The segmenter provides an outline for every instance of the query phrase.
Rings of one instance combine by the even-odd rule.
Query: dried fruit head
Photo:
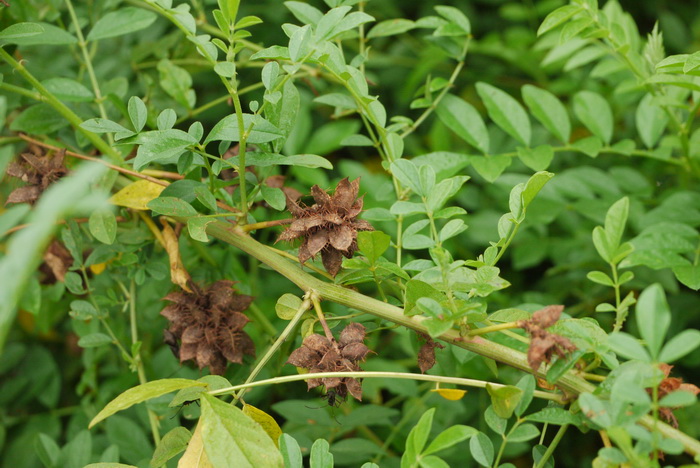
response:
[[[200,369],[208,366],[213,374],[221,375],[226,371],[227,362],[242,363],[244,355],[255,355],[254,343],[243,329],[249,320],[242,312],[249,306],[253,299],[249,296],[237,294],[233,289],[233,281],[222,280],[214,283],[207,288],[202,289],[192,284],[193,293],[181,292],[172,292],[163,299],[173,302],[162,310],[161,314],[171,322],[170,327],[163,332],[166,342],[181,361],[194,360]]]
[[[287,194],[287,207],[294,219],[278,240],[291,241],[299,238],[303,239],[298,255],[299,261],[303,263],[320,253],[324,266],[329,273],[334,276],[339,272],[342,262],[342,257],[351,258],[357,248],[357,231],[370,231],[375,229],[368,222],[357,218],[363,207],[363,197],[357,198],[359,190],[359,178],[351,182],[346,178],[339,182],[333,195],[329,195],[322,189],[316,185],[312,187],[311,193],[315,201],[313,205],[307,206]]]

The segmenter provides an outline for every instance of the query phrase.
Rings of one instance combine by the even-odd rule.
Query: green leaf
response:
[[[177,115],[173,109],[165,109],[158,115],[157,120],[157,126],[158,130],[169,130],[173,127],[177,120]],[[191,135],[193,139],[197,140],[201,139],[201,131],[198,138],[196,138],[192,135]],[[190,132],[187,133],[190,134]]]
[[[303,154],[288,156],[272,153],[246,153],[246,166],[251,166],[266,167],[278,165],[300,166],[303,167],[315,168],[319,167],[327,169],[333,169],[332,164],[326,159],[320,156],[311,154]],[[232,165],[239,165],[239,156],[227,159]]]
[[[190,217],[187,221],[187,226],[190,237],[195,240],[202,242],[209,242],[209,239],[207,235],[206,230],[207,225],[215,221],[215,218],[199,217]]]
[[[214,67],[215,73],[222,77],[227,78],[233,78],[236,74],[236,68],[235,63],[231,62],[218,62]]]
[[[296,315],[303,302],[300,298],[294,295],[289,293],[284,293],[278,300],[275,306],[275,310],[278,317],[284,320],[289,320],[293,319]]]
[[[522,424],[509,434],[507,439],[509,443],[525,442],[531,440],[540,435],[540,431],[535,425],[531,424]]]
[[[116,238],[117,222],[113,212],[109,211],[100,210],[92,213],[89,218],[89,228],[90,232],[96,239],[105,244],[112,245]]]
[[[457,8],[450,6],[438,5],[434,7],[437,12],[444,18],[448,21],[457,25],[465,35],[471,34],[471,25],[469,19],[465,16],[463,12]]]
[[[169,59],[161,59],[158,63],[157,68],[159,75],[159,83],[163,90],[179,104],[188,109],[193,108],[196,100],[196,96],[192,86],[192,78],[187,70],[174,64]]]
[[[537,35],[539,36],[550,30],[555,28],[565,22],[572,17],[583,10],[579,5],[566,5],[556,9],[547,15],[537,31]]]
[[[615,332],[609,335],[608,344],[613,351],[619,355],[628,359],[632,359],[647,362],[651,362],[651,357],[645,348],[641,345],[639,341],[627,333],[621,332]]]
[[[688,406],[695,404],[697,400],[696,395],[688,391],[679,390],[668,394],[659,401],[659,405],[663,407],[669,407],[674,408]]]
[[[43,103],[30,106],[25,109],[14,119],[10,125],[10,130],[32,134],[39,135],[52,133],[69,125],[69,122],[48,104]]]
[[[483,82],[476,83],[476,90],[483,101],[492,120],[507,133],[526,146],[529,146],[531,137],[531,126],[529,118],[526,112],[520,103],[514,98],[507,93],[493,86]]]
[[[684,330],[669,340],[664,346],[659,355],[658,359],[660,362],[669,363],[673,362],[683,357],[696,349],[700,344],[700,331],[693,329],[687,329],[689,330]]]
[[[79,82],[68,78],[56,77],[42,81],[42,85],[50,92],[63,101],[80,102],[89,102],[93,101],[95,97],[92,91]]]
[[[541,145],[533,149],[533,148],[517,147],[518,156],[525,165],[536,171],[544,170],[548,168],[554,156],[553,148],[549,145]]]
[[[160,467],[165,465],[167,461],[174,457],[185,450],[192,436],[191,432],[183,427],[179,426],[174,428],[164,435],[154,452],[149,466],[156,467]]]
[[[388,235],[380,231],[362,231],[357,233],[357,242],[359,250],[369,259],[370,265],[374,265],[389,247],[391,242],[391,237]]]
[[[323,12],[305,2],[292,1],[283,2],[284,4],[298,20],[304,24],[316,24],[323,16]]]
[[[128,105],[128,113],[133,126],[135,131],[140,132],[146,124],[147,116],[147,109],[145,104],[140,98],[136,96],[132,96],[129,100]]]
[[[309,25],[305,25],[294,32],[290,38],[289,45],[289,54],[290,58],[293,62],[297,62],[310,53],[313,47],[313,33],[311,28]]]
[[[277,139],[284,135],[280,129],[276,127],[266,120],[260,117],[255,117],[250,114],[243,114],[244,130],[247,131],[254,122],[253,128],[249,135],[247,142],[254,144],[267,143]],[[204,142],[205,145],[213,141],[227,141],[238,142],[240,138],[237,116],[234,114],[226,116],[216,124],[207,137]]]
[[[471,156],[470,161],[475,170],[485,179],[489,182],[494,182],[512,162],[512,160],[509,156],[501,155],[492,156],[488,155],[483,156]]]
[[[93,41],[127,34],[147,28],[157,19],[157,14],[151,11],[133,7],[122,7],[115,11],[106,14],[97,21],[86,38],[89,41]]]
[[[160,379],[130,388],[118,396],[105,406],[92,420],[88,427],[91,428],[101,421],[118,412],[126,409],[138,403],[167,394],[180,389],[206,385],[205,383],[186,379]]]
[[[493,405],[489,405],[484,413],[484,419],[488,427],[497,434],[502,436],[505,435],[506,428],[508,423],[508,420],[497,415],[493,409]]]
[[[44,28],[40,24],[28,22],[19,22],[11,25],[1,31],[0,32],[0,41],[7,42],[11,42],[15,39],[36,36],[44,32]]]
[[[417,424],[413,427],[408,436],[406,443],[406,452],[418,454],[422,453],[428,438],[430,432],[435,411],[435,407],[424,412]]]
[[[265,201],[273,208],[280,211],[284,210],[286,206],[286,198],[283,191],[281,189],[274,187],[270,187],[263,183],[261,186],[261,193]]]
[[[80,125],[80,127],[93,133],[101,134],[102,133],[121,133],[132,134],[133,132],[119,124],[110,120],[106,119],[99,118],[95,118],[84,121]]]
[[[592,271],[587,274],[587,277],[590,281],[607,286],[614,287],[614,283],[612,279],[608,275],[603,272],[599,271]]]
[[[672,271],[678,280],[689,288],[697,291],[700,287],[700,265],[680,265],[673,267]]]
[[[542,171],[534,174],[529,178],[521,194],[524,213],[526,210],[537,195],[544,186],[554,175],[553,173]]]
[[[317,439],[311,447],[310,464],[310,468],[333,468],[334,464],[334,458],[329,449],[330,449],[328,442],[324,439]]]
[[[572,144],[572,147],[581,152],[592,158],[594,158],[598,156],[602,148],[603,144],[602,140],[596,136],[591,136],[589,137],[583,138],[576,141]]]
[[[492,406],[496,415],[504,419],[509,419],[518,405],[523,394],[523,390],[515,386],[509,386],[497,387],[488,383],[486,387],[491,398]]]
[[[298,442],[291,435],[284,433],[279,440],[279,447],[282,454],[285,468],[303,468],[303,457]]]
[[[663,288],[660,284],[656,283],[644,289],[639,296],[636,307],[636,317],[637,323],[641,336],[645,341],[652,358],[657,359],[671,320],[671,315]]]
[[[596,136],[602,140],[608,145],[611,141],[613,130],[613,116],[612,111],[606,99],[599,94],[591,91],[584,90],[575,94],[573,100],[573,106],[574,112],[581,122]]]
[[[481,116],[473,106],[457,96],[446,94],[436,108],[436,113],[441,121],[461,138],[485,154],[489,152],[489,135],[483,120]]]
[[[571,131],[571,126],[569,116],[567,110],[561,102],[555,95],[548,91],[531,85],[525,85],[522,89],[522,93],[523,99],[532,113],[544,127],[563,143],[567,144],[569,140]]]
[[[443,242],[451,238],[456,236],[465,231],[468,227],[463,220],[459,219],[453,219],[448,222],[440,231],[439,236],[440,241]]]
[[[78,43],[77,38],[66,31],[52,24],[41,22],[35,23],[19,23],[8,27],[3,32],[11,34],[15,37],[8,37],[0,38],[0,42],[3,42],[26,46],[31,45],[68,45]],[[13,26],[30,24],[41,27],[43,31],[36,34],[23,34],[29,32],[29,29],[24,26],[18,29],[13,32]]]
[[[378,23],[371,29],[367,35],[367,39],[390,36],[401,34],[411,30],[415,28],[415,22],[407,19],[398,18],[398,19],[385,20]]]
[[[605,231],[608,242],[608,246],[611,252],[617,251],[621,241],[625,228],[629,211],[629,197],[624,197],[612,205],[607,212],[605,220]]]
[[[478,431],[471,427],[464,425],[455,425],[446,429],[437,436],[435,438],[422,453],[422,455],[428,455],[451,447],[475,435]]]
[[[51,437],[43,433],[38,433],[34,443],[35,451],[42,463],[48,468],[58,466],[59,458],[61,454],[61,449]]]
[[[188,203],[181,199],[173,197],[160,197],[150,201],[147,205],[149,209],[161,215],[186,217],[198,215],[197,214],[196,210]]]
[[[471,455],[480,466],[490,467],[493,461],[494,453],[493,445],[488,436],[481,432],[478,432],[475,436],[471,437],[469,444]]]
[[[607,235],[605,231],[600,225],[593,229],[592,238],[595,247],[598,253],[606,262],[610,263],[612,259],[612,255],[610,247],[608,243],[608,239]]]
[[[235,30],[243,29],[259,24],[263,23],[263,20],[256,16],[249,15],[251,16],[246,16],[242,18],[235,23]]]
[[[515,409],[515,414],[519,417],[526,411],[532,401],[536,384],[535,378],[531,375],[525,375],[518,381],[519,382],[515,385],[523,391],[522,395]]]
[[[391,163],[391,172],[401,184],[411,189],[415,193],[419,195],[425,196],[427,195],[422,190],[419,171],[417,166],[412,161],[404,159],[399,159]]]
[[[647,93],[639,103],[635,116],[637,130],[641,139],[648,148],[653,148],[656,144],[663,133],[669,120],[668,116],[660,106],[655,103],[653,95]]]
[[[572,424],[576,425],[579,421],[571,412],[561,408],[549,407],[551,408],[545,408],[535,413],[526,416],[525,419],[529,421],[559,425]]]
[[[217,203],[216,199],[206,186],[202,185],[194,188],[194,192],[196,199],[200,201],[203,205],[213,211],[217,211]]]
[[[207,457],[213,466],[224,468],[255,467],[284,467],[283,457],[276,445],[259,424],[245,414],[237,407],[226,403],[205,393],[201,397],[202,413],[199,424],[202,424],[202,436]]]

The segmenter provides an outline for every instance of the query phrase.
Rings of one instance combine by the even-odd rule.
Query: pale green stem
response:
[[[128,297],[129,304],[132,345],[138,343],[138,333],[136,313],[136,295],[135,282],[132,278],[130,285]],[[159,424],[157,414],[152,410],[147,408],[150,426],[155,446],[157,446],[160,442]],[[145,384],[149,381],[146,376],[143,362],[141,358],[140,348],[139,351],[132,357],[136,365],[138,378],[141,385]]]
[[[475,336],[497,331],[505,330],[508,329],[519,328],[518,322],[510,322],[494,325],[473,329],[469,331],[469,336]]]
[[[253,382],[249,382],[208,392],[209,394],[217,396],[231,394],[237,391],[255,387],[286,383],[311,379],[320,379],[337,377],[342,378],[386,378],[423,381],[451,384],[462,386],[481,388],[487,388],[487,386],[497,389],[507,387],[507,385],[499,384],[480,380],[412,373],[392,372],[383,372],[360,371],[356,372],[329,372],[311,373],[277,377]],[[565,397],[561,394],[535,390],[533,394],[535,397],[560,403],[563,403]]]
[[[241,399],[247,389],[246,385],[250,385],[255,378],[274,354],[286,340],[296,326],[303,315],[311,306],[311,298],[314,292],[310,292],[306,294],[305,298],[292,319],[285,328],[275,342],[271,345],[252,371],[249,375],[245,382],[238,392],[234,398],[234,403]],[[233,390],[233,391],[238,390],[238,388]]]
[[[559,429],[555,435],[554,439],[550,443],[547,449],[538,463],[535,468],[544,468],[547,462],[560,442],[569,426],[568,424],[563,424]]]
[[[106,120],[108,117],[103,102],[103,98],[98,81],[96,77],[89,52],[87,49],[87,44],[84,37],[76,14],[72,4],[71,0],[65,0],[65,3],[69,12],[76,34],[78,37],[78,45],[81,50],[84,62],[91,84],[95,96],[95,100],[99,109],[101,117]],[[114,144],[112,133],[106,133],[110,144]]]

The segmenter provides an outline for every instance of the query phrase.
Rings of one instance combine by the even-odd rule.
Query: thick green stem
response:
[[[423,323],[425,318],[418,316],[409,317],[404,314],[403,309],[366,296],[338,285],[325,282],[305,272],[297,265],[293,264],[262,244],[256,241],[234,226],[221,222],[215,222],[207,225],[207,232],[214,237],[230,244],[251,255],[275,270],[305,291],[314,290],[324,299],[368,313],[380,318],[425,334],[429,333]],[[494,342],[478,337],[467,338],[459,336],[459,331],[452,329],[441,335],[439,339],[526,372],[532,372],[525,354]],[[556,382],[559,388],[572,395],[594,391],[596,387],[581,377],[569,371]],[[683,444],[687,452],[695,455],[700,454],[700,442],[660,421],[656,427],[665,437],[674,438]],[[649,428],[654,427],[653,418],[646,416],[640,419],[641,424]],[[541,367],[535,374],[542,379],[546,377],[547,367]]]

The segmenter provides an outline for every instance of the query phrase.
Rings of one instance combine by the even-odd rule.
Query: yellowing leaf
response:
[[[431,392],[436,392],[442,397],[448,400],[453,401],[457,401],[463,398],[467,391],[458,389],[443,389],[440,388],[436,389],[432,389]]]
[[[213,468],[213,465],[210,463],[205,451],[202,437],[201,424],[197,424],[194,432],[189,442],[188,447],[179,461],[178,468]]]
[[[109,202],[116,205],[139,210],[149,210],[147,203],[158,197],[166,187],[146,180],[139,180],[120,190],[109,199]]]
[[[169,257],[171,280],[174,284],[178,285],[184,290],[188,292],[192,292],[188,285],[188,283],[191,278],[184,266],[181,259],[179,248],[178,238],[174,231],[164,218],[161,218],[163,229],[162,233],[165,244],[165,248]]]
[[[107,264],[106,262],[101,262],[103,263],[94,264],[89,267],[91,272],[95,275],[98,275],[102,273],[106,268]]]
[[[277,447],[279,447],[279,439],[283,432],[275,420],[275,419],[265,412],[247,403],[243,408],[242,412],[248,416],[260,425],[265,432],[269,435]]]

